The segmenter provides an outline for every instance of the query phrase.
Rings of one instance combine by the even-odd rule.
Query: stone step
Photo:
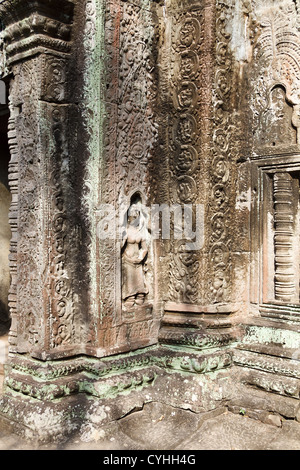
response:
[[[242,326],[244,333],[243,338],[238,347],[240,349],[247,350],[272,356],[289,358],[295,360],[300,360],[300,333],[298,325],[293,325],[262,318],[256,318],[256,319]]]
[[[278,319],[262,318],[254,318],[243,325],[244,335],[234,352],[232,373],[237,387],[236,399],[232,401],[230,410],[237,413],[241,410],[247,410],[249,417],[255,418],[267,423],[280,425],[280,417],[291,419],[300,419],[299,405],[300,387],[300,338],[299,325],[283,322]]]
[[[300,387],[300,380],[293,378],[280,375],[257,370],[253,369],[243,368],[240,374],[240,382],[268,392],[279,394],[283,396],[291,397],[299,399]]]
[[[260,351],[234,349],[233,362],[235,365],[249,369],[253,369],[265,372],[267,372],[293,378],[300,379],[300,362],[299,360],[282,357],[278,357],[266,354],[266,351]]]
[[[264,422],[265,418],[271,414],[275,414],[287,419],[295,419],[300,422],[300,403],[298,398],[282,395],[277,392],[266,393],[266,389],[262,389],[244,382],[243,377],[239,377],[240,371],[238,371],[236,375],[235,390],[234,395],[228,403],[228,407],[229,411],[240,414],[246,414],[250,417],[258,419]]]

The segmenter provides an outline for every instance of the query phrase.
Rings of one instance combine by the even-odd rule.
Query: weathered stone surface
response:
[[[288,421],[284,422],[281,428],[259,422],[248,417],[235,415],[219,408],[218,413],[208,413],[198,416],[189,412],[171,408],[161,403],[151,403],[122,419],[102,428],[99,433],[91,424],[82,427],[81,432],[75,433],[69,438],[57,444],[42,444],[35,442],[29,443],[20,438],[7,434],[2,428],[0,432],[0,450],[96,450],[111,451],[112,456],[115,456],[114,450],[132,451],[141,450],[149,450],[153,457],[153,450],[166,450],[173,455],[178,450],[185,450],[187,454],[193,456],[193,450],[299,450],[299,424]],[[179,440],[174,439],[174,425],[170,426],[178,416],[180,425],[191,424],[183,437],[181,433]],[[120,430],[126,423],[131,430],[131,422],[136,426],[132,433]],[[148,438],[146,444],[143,438],[145,430]],[[198,461],[201,456],[197,454]],[[181,427],[175,426],[175,430]],[[135,455],[133,451],[131,455]]]
[[[233,383],[237,383],[236,388],[232,394],[229,405],[229,410],[238,414],[242,410],[246,413],[253,413],[251,412],[259,413],[263,412],[264,415],[271,413],[275,413],[285,418],[294,419],[298,416],[299,411],[299,399],[287,397],[276,393],[266,393],[265,390],[244,385],[238,383],[238,374]]]
[[[9,85],[9,102],[3,110],[10,115],[3,134],[11,156],[7,181],[3,182],[0,164],[0,301],[8,297],[11,321],[9,348],[0,413],[7,425],[17,422],[17,429],[23,436],[48,441],[80,430],[100,436],[102,427],[122,418],[121,433],[128,423],[129,440],[139,447],[148,445],[146,436],[135,435],[135,423],[149,402],[161,428],[152,442],[157,447],[166,422],[158,416],[164,406],[176,408],[176,419],[184,428],[197,419],[181,410],[217,413],[225,407],[279,428],[285,417],[299,422],[300,279],[299,246],[300,130],[299,3],[292,0],[190,0],[142,1],[106,0],[25,0],[1,0],[0,5],[1,31],[1,75]],[[8,239],[11,233],[9,263],[11,282],[8,296]],[[168,407],[168,425],[173,427],[175,420]],[[170,444],[178,446],[180,435],[176,434]],[[148,415],[144,420],[150,436],[151,425]],[[205,446],[199,435],[192,445]]]

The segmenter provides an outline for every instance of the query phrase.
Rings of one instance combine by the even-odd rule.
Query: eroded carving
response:
[[[296,294],[295,278],[293,256],[293,240],[295,228],[294,211],[292,203],[293,199],[293,188],[291,175],[287,172],[279,172],[274,174],[274,225],[275,227],[274,240],[275,279],[275,300],[279,300],[292,303],[298,301]]]
[[[146,284],[144,272],[146,260],[148,253],[148,233],[146,225],[146,221],[142,210],[141,201],[137,200],[130,205],[127,214],[127,227],[122,242],[122,299],[126,308],[130,308],[136,305],[142,305],[149,290]]]
[[[106,20],[112,26],[105,31],[105,47],[108,53],[107,62],[105,94],[107,104],[106,137],[104,144],[103,162],[99,176],[99,206],[104,203],[109,204],[113,207],[116,215],[111,226],[116,237],[98,240],[97,254],[99,287],[98,291],[99,345],[107,350],[128,350],[131,344],[153,341],[152,337],[154,329],[152,317],[153,287],[154,272],[152,246],[145,246],[148,230],[143,228],[140,234],[134,232],[134,212],[137,207],[133,203],[132,197],[137,190],[142,194],[143,205],[148,206],[150,199],[150,169],[157,132],[153,109],[156,98],[155,55],[155,29],[152,12],[129,3],[116,0],[106,5]],[[129,209],[130,218],[124,228],[128,232],[124,239],[119,234],[119,218]]]
[[[276,145],[276,135],[280,145],[288,146],[294,143],[299,143],[299,110],[300,98],[299,91],[300,81],[299,50],[300,39],[297,24],[297,16],[295,1],[286,1],[278,7],[270,5],[258,5],[256,13],[258,23],[260,27],[254,51],[255,63],[256,84],[253,94],[255,98],[254,109],[254,124],[257,131],[256,146],[261,140],[265,144]],[[260,120],[261,113],[267,113],[265,124],[271,119],[274,132],[273,137],[270,141],[263,137],[263,133],[266,129]],[[278,118],[284,128],[285,143],[282,140],[282,136],[278,135],[277,129],[273,127]],[[261,68],[265,70],[264,76],[258,79]],[[281,91],[283,87],[285,91],[285,98]]]
[[[200,136],[199,95],[201,86],[199,70],[202,59],[202,31],[203,17],[198,9],[193,12],[186,8],[177,6],[177,11],[171,12],[174,18],[172,36],[172,57],[170,69],[171,77],[170,83],[172,102],[173,107],[170,114],[172,125],[170,129],[170,144],[168,150],[170,154],[170,168],[171,172],[170,187],[170,201],[183,206],[189,204],[196,204],[199,200],[197,189],[199,174],[199,154]],[[199,252],[189,252],[186,247],[186,241],[182,240],[178,241],[174,240],[172,244],[172,252],[170,256],[170,299],[179,302],[192,303],[201,295],[199,280]],[[191,219],[195,211],[192,209]]]
[[[256,134],[256,145],[260,145],[272,147],[279,146],[288,146],[297,143],[297,130],[294,125],[295,119],[293,116],[293,107],[287,102],[285,90],[282,86],[278,85],[273,88],[270,92],[268,102],[267,109],[261,113],[260,120],[260,130]]]
[[[222,2],[217,2],[216,9],[216,61],[214,77],[214,103],[213,116],[214,127],[212,131],[213,147],[213,159],[210,168],[210,236],[209,243],[210,247],[209,256],[210,273],[208,282],[209,286],[209,299],[211,303],[220,302],[231,299],[231,275],[232,267],[230,246],[231,242],[230,230],[226,229],[226,240],[224,237],[225,227],[229,227],[231,214],[230,209],[231,188],[230,183],[230,160],[235,149],[232,136],[234,131],[228,104],[231,88],[231,79],[232,63],[230,59],[229,48],[230,35],[227,30],[226,25],[229,19],[230,4],[224,8]]]

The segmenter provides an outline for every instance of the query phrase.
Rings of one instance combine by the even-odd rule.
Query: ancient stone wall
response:
[[[233,56],[240,93],[234,93],[242,137],[237,162],[238,178],[240,189],[238,195],[239,206],[247,207],[249,251],[249,263],[244,263],[243,270],[249,281],[249,316],[242,319],[246,334],[236,350],[234,361],[237,366],[238,380],[245,388],[240,389],[240,398],[249,408],[260,410],[263,416],[270,409],[282,416],[297,416],[299,405],[299,351],[298,236],[298,207],[299,203],[298,178],[299,152],[298,128],[299,86],[299,4],[293,1],[270,2],[266,1],[237,2],[232,6],[230,23],[231,39],[229,45]],[[261,401],[261,390],[267,392],[265,405]]]
[[[197,0],[135,1],[113,0],[58,1],[2,0],[0,10],[4,25],[4,71],[10,81],[8,137],[10,149],[9,181],[12,198],[9,218],[12,234],[10,253],[11,286],[9,300],[12,323],[10,334],[10,356],[6,369],[5,387],[0,406],[2,420],[19,423],[18,431],[30,437],[39,434],[42,439],[57,437],[89,424],[98,428],[149,401],[162,401],[200,413],[226,406],[235,412],[243,406],[285,417],[299,419],[299,103],[299,5],[296,1],[240,0]]]

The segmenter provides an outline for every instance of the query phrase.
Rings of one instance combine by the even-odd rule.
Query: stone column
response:
[[[121,266],[124,262],[120,240],[104,240],[97,236],[102,206],[110,203],[119,215],[133,206],[139,195],[144,206],[148,203],[150,190],[148,169],[151,162],[155,135],[152,104],[155,100],[154,71],[151,55],[155,48],[152,3],[148,0],[138,5],[133,2],[114,1],[24,0],[5,0],[0,3],[0,16],[5,23],[4,36],[7,66],[11,74],[9,138],[11,156],[9,180],[13,198],[10,214],[12,233],[10,264],[12,282],[9,299],[12,319],[10,335],[10,357],[6,367],[4,393],[0,400],[0,420],[25,437],[56,438],[72,431],[89,417],[100,424],[127,414],[132,405],[102,405],[102,400],[115,398],[116,394],[153,384],[154,372],[147,370],[151,358],[131,351],[157,343],[159,320],[153,313],[153,256],[151,244],[148,248],[147,267],[144,261],[138,272],[144,268],[145,290],[139,285],[133,308],[122,305],[125,288],[121,287]],[[98,102],[105,103],[106,134],[92,99],[97,86],[102,92]],[[101,55],[102,74],[91,66],[89,51]],[[97,43],[105,20],[105,45]],[[106,358],[102,357],[129,352],[129,358]],[[103,155],[99,148],[102,138],[105,146]],[[92,132],[98,125],[97,138]],[[145,297],[141,306],[139,293]],[[87,76],[92,69],[95,75]]]
[[[291,303],[298,303],[296,284],[295,280],[294,257],[293,247],[295,234],[294,229],[295,222],[294,218],[293,181],[291,174],[287,172],[276,172],[274,176],[274,223],[275,229],[274,238],[275,260],[275,300]]]
[[[0,16],[4,25],[3,38],[6,57],[6,68],[10,81],[9,102],[10,114],[8,134],[11,157],[9,168],[9,180],[12,196],[10,219],[12,234],[10,256],[11,284],[9,301],[12,323],[10,334],[9,360],[6,366],[4,392],[0,407],[2,419],[17,423],[26,430],[34,410],[34,400],[41,399],[39,411],[44,412],[45,401],[57,394],[58,389],[53,380],[61,375],[61,371],[51,376],[51,360],[73,357],[81,353],[86,343],[88,324],[82,302],[84,287],[83,277],[85,272],[84,245],[82,241],[83,225],[79,203],[78,179],[80,164],[79,159],[78,104],[76,63],[71,42],[75,2],[67,0],[3,0],[0,4]],[[31,423],[35,429],[35,417]]]
[[[11,262],[12,282],[10,294],[10,305],[12,320],[10,336],[11,353],[28,353],[33,357],[41,359],[63,357],[76,353],[82,341],[79,308],[75,285],[77,281],[74,263],[80,244],[80,224],[76,222],[74,192],[72,185],[74,168],[72,147],[75,136],[74,122],[77,110],[74,104],[70,87],[71,27],[74,5],[71,1],[52,1],[43,0],[35,2],[5,1],[1,3],[1,15],[5,26],[4,37],[8,68],[13,76],[10,85],[10,107],[9,142],[12,155],[9,172],[10,185],[13,197],[10,218],[13,234],[11,245]]]

